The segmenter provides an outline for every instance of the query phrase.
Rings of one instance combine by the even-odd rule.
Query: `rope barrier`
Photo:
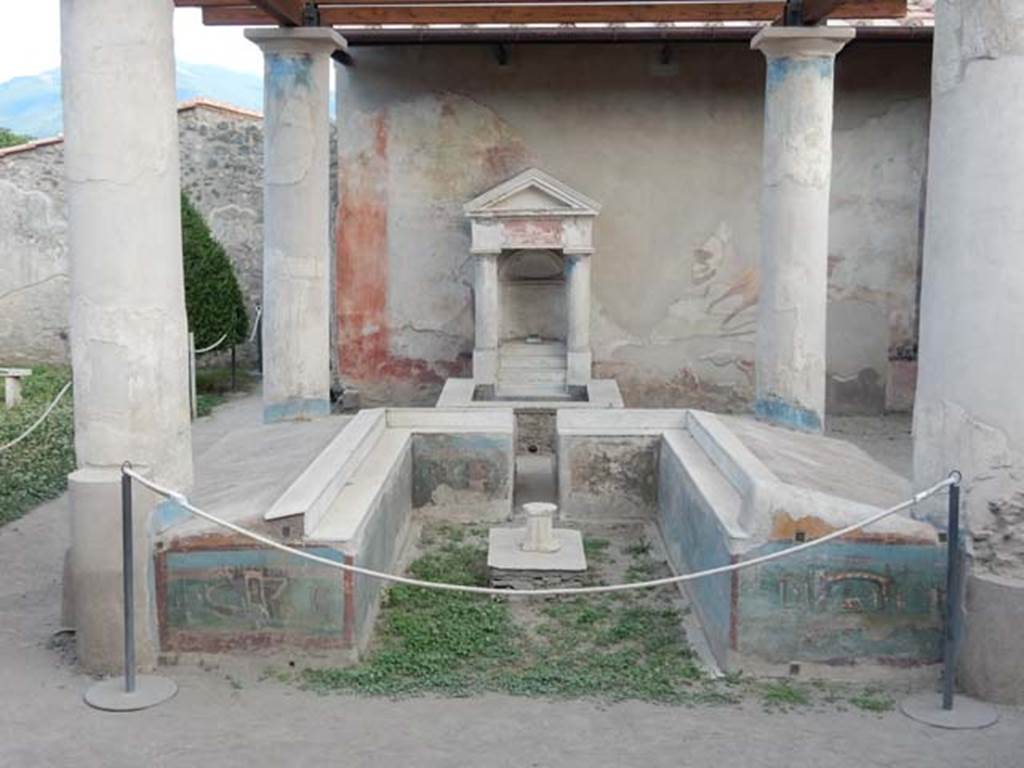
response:
[[[519,590],[503,589],[427,581],[373,570],[332,560],[291,547],[217,517],[191,504],[185,495],[162,486],[138,474],[126,463],[122,468],[122,472],[159,495],[171,500],[186,510],[199,517],[254,541],[295,556],[330,567],[393,583],[438,590],[494,596],[541,597],[605,593],[659,587],[741,570],[785,557],[807,550],[866,527],[887,517],[914,506],[945,488],[955,486],[959,483],[958,473],[916,494],[912,498],[855,523],[808,542],[748,560],[697,572],[650,580],[613,585]]]
[[[0,447],[0,452],[3,452],[13,447],[29,436],[48,416],[71,386],[72,382],[68,381],[50,404],[42,414],[28,429],[15,439],[1,446]]]
[[[218,340],[211,345],[204,348],[195,351],[195,355],[203,354],[211,351],[219,347],[222,342],[227,338],[228,334],[226,331]]]
[[[255,338],[257,332],[259,328],[259,325],[262,313],[262,307],[257,304],[257,309],[256,314],[248,340],[249,343],[252,343]]]

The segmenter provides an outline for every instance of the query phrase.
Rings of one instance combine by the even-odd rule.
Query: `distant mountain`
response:
[[[60,69],[35,75],[15,78],[0,84],[0,125],[20,134],[24,134],[39,138],[53,136],[62,132],[62,116]],[[246,109],[262,111],[262,74],[246,73],[214,66],[179,63],[177,69],[177,98],[181,101],[202,97],[231,104]]]

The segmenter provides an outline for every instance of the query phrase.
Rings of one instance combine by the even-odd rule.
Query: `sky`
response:
[[[60,67],[60,0],[35,0],[17,3],[0,0],[4,3],[3,20],[0,24],[0,83],[15,77],[38,73]],[[174,11],[174,30],[176,57],[179,62],[215,65],[231,69],[257,73],[262,72],[262,59],[258,48],[244,38],[240,27],[203,27],[200,9],[184,8]]]

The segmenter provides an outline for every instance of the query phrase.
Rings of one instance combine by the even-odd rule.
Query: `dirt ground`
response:
[[[756,701],[734,706],[682,707],[632,702],[604,705],[590,701],[559,702],[502,696],[443,699],[428,697],[399,700],[318,695],[262,674],[265,665],[178,665],[160,670],[180,685],[178,696],[162,705],[139,713],[111,714],[89,709],[81,697],[93,680],[77,671],[59,631],[61,566],[68,539],[66,499],[61,497],[0,531],[0,768],[160,766],[216,765],[220,768],[315,764],[386,767],[486,766],[602,768],[606,766],[768,766],[845,768],[942,766],[998,768],[1024,766],[1024,710],[1003,708],[1001,722],[983,731],[951,732],[922,726],[893,711],[878,715],[853,709],[813,708],[766,712]]]

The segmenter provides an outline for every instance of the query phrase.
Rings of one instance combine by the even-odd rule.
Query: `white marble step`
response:
[[[366,522],[374,512],[392,473],[398,465],[411,441],[411,429],[386,429],[330,504],[316,526],[307,533],[306,540],[322,542],[353,542],[360,534]]]
[[[566,383],[566,369],[549,370],[528,368],[514,368],[510,369],[502,367],[498,374],[498,386],[506,385],[558,384],[564,387]]]
[[[496,397],[506,399],[520,399],[569,400],[570,396],[564,384],[540,384],[518,385],[504,385],[499,383],[495,391]]]
[[[565,358],[566,352],[565,344],[561,342],[544,342],[533,344],[520,341],[509,341],[501,344],[499,348],[499,358],[524,357],[560,357]]]
[[[564,370],[567,366],[567,361],[565,355],[539,355],[535,356],[521,355],[500,356],[500,365],[502,369],[545,369]]]

